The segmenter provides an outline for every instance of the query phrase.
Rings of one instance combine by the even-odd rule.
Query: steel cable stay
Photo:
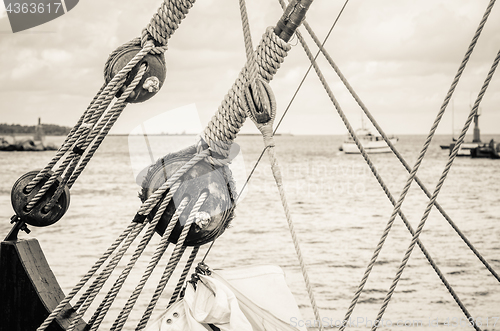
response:
[[[320,70],[316,63],[314,61],[314,67],[322,83],[323,84],[343,121],[354,140],[367,164],[393,205],[396,205],[396,202],[385,183],[379,174],[360,142],[352,127],[345,116],[340,106],[336,100]],[[439,269],[422,243],[419,240],[418,244],[427,259],[440,278],[454,298],[458,305],[465,311],[465,308],[451,286],[449,284],[443,274]],[[357,302],[361,294],[365,284],[382,248],[383,243],[378,245],[373,256],[370,261],[360,286],[354,296],[353,302]],[[398,213],[408,230],[413,234],[414,230],[404,214],[400,209]],[[355,307],[355,303],[350,305],[350,307],[343,321],[348,321]],[[309,58],[312,60],[312,55],[308,48],[305,48]],[[302,37],[298,32],[297,34],[299,41],[304,42]],[[386,227],[385,232],[386,236],[383,238],[384,242],[388,234],[388,227]],[[340,328],[344,330],[347,324],[343,324]]]

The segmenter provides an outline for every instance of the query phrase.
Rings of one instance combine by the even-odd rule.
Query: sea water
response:
[[[347,309],[392,212],[393,207],[361,155],[346,155],[338,150],[344,138],[340,136],[276,136],[276,151],[294,224],[325,329],[336,329],[343,321]],[[139,207],[137,176],[142,168],[151,162],[147,143],[153,152],[153,159],[196,142],[195,136],[150,136],[146,144],[143,137],[108,136],[71,191],[71,204],[67,213],[58,223],[46,228],[31,228],[31,234],[20,234],[22,238],[37,237],[48,261],[64,292],[68,292],[131,221]],[[302,315],[291,318],[290,324],[317,325],[308,297],[268,159],[265,154],[239,201],[231,226],[215,243],[205,261],[211,268],[227,268],[257,264],[276,264],[283,268]],[[500,160],[457,158],[437,200],[494,269],[500,272]],[[434,207],[419,237],[476,322],[488,330],[500,330],[500,284],[484,267]],[[380,330],[402,330],[410,328],[417,330],[457,330],[472,329],[459,308],[416,245],[383,318],[379,323]],[[373,323],[412,237],[398,216],[349,321],[345,322],[351,330],[368,330]],[[13,213],[10,203],[10,188],[19,176],[31,170],[43,168],[55,152],[2,152],[0,156],[0,219],[0,231],[6,236],[10,228],[9,219]],[[448,159],[448,151],[439,149],[439,144],[448,143],[449,137],[437,136],[432,143],[417,175],[432,193]],[[409,175],[392,154],[371,155],[374,165],[396,201]],[[240,188],[262,151],[262,139],[257,136],[240,136],[237,140],[241,150],[233,172]],[[103,325],[109,327],[136,285],[159,239],[155,235],[118,297]],[[415,229],[429,201],[414,182],[401,209]],[[170,253],[170,247],[139,299],[126,327],[132,330],[149,302]],[[416,162],[425,136],[401,136],[397,148],[411,166]],[[157,306],[156,315],[164,309],[176,281],[171,281]],[[207,248],[202,246],[196,262],[202,259]],[[117,272],[122,270],[131,252],[119,266]],[[62,143],[61,137],[48,137],[52,141]]]

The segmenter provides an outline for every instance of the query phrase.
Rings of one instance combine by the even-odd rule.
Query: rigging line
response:
[[[378,255],[380,245],[383,245],[397,214],[400,210],[405,197],[427,150],[431,140],[443,115],[448,103],[463,72],[481,32],[488,17],[495,0],[491,0],[472,40],[452,83],[438,114],[432,126],[429,134],[425,142],[422,150],[412,170],[405,186],[395,207],[377,247],[373,256]],[[363,287],[366,282],[366,279],[371,270],[372,265],[370,263],[366,270],[357,292],[351,303],[346,316],[350,315],[352,312],[359,296],[358,293]],[[463,310],[465,314],[467,312]],[[345,328],[341,328],[342,331]]]
[[[302,86],[310,71],[313,65],[311,64],[302,79],[294,94],[288,104],[284,112],[280,118],[273,132],[273,136],[274,135],[282,122],[295,98]],[[235,206],[240,196],[247,185],[256,169],[262,158],[269,146],[266,146],[262,151],[259,157],[253,167],[243,186],[235,200],[234,204]],[[322,44],[324,46],[342,14],[349,0],[346,0],[325,38]],[[214,244],[216,239],[210,244],[201,262],[204,262],[207,256]],[[315,59],[318,57],[321,51],[320,49],[314,58]],[[286,5],[280,0],[279,1],[283,8]]]
[[[434,192],[427,206],[420,222],[409,246],[405,254],[398,271],[380,309],[377,320],[381,320],[382,317],[403,272],[413,250],[415,243],[423,229],[427,219],[447,176],[456,157],[459,149],[464,140],[466,134],[474,117],[477,113],[479,106],[492,78],[495,71],[500,61],[500,50],[499,50],[488,74],[479,93],[474,105],[464,125],[461,133],[455,145],[447,163],[437,184]],[[482,331],[472,320],[472,326],[478,331]],[[372,331],[376,331],[377,326],[373,325]]]
[[[409,173],[411,171],[411,167],[399,152],[378,123],[349,83],[345,77],[324,47],[321,45],[319,40],[310,26],[306,21],[302,23],[314,41],[339,77],[353,97],[370,121],[374,126],[399,160]],[[450,225],[465,243],[495,278],[500,282],[500,277],[498,274],[482,255],[474,246],[436,200],[435,205],[438,210]],[[422,190],[430,200],[431,196],[431,193],[417,175],[415,176],[415,180]]]
[[[396,202],[368,155],[365,151],[343,111],[337,101],[324,77],[321,72],[317,63],[313,60],[313,56],[301,34],[296,33],[308,57],[313,64],[316,72],[328,95],[349,132],[352,136],[363,157],[377,180],[390,201],[395,206]],[[344,321],[348,321],[363,289],[385,241],[386,237],[382,236],[382,239],[379,243],[368,265],[361,281],[344,318]],[[469,318],[470,315],[461,301],[438,267],[435,263],[432,258],[418,238],[417,242],[424,255],[427,259],[441,280],[466,316]],[[401,210],[397,211],[405,225],[413,236],[414,231],[411,225]],[[393,223],[388,223],[384,231],[388,233]],[[339,331],[343,331],[347,324],[342,324]]]
[[[302,86],[309,73],[313,66],[312,62],[304,75],[295,92],[287,106],[283,114],[277,124],[273,132],[273,136],[274,135],[282,122],[290,107]],[[321,46],[323,47],[326,43],[341,16],[349,1],[350,0],[346,0],[343,5],[325,38]],[[321,52],[321,47],[316,54],[313,60],[316,60]],[[285,3],[281,0],[278,0],[283,9],[286,7]]]
[[[173,252],[167,265],[163,273],[152,298],[135,330],[137,331],[141,331],[145,328],[158,301],[167,283],[170,279],[172,274],[177,266],[187,246],[184,245],[187,236],[190,229],[196,218],[196,214],[208,197],[208,192],[203,192],[198,198],[195,204],[190,211],[189,216],[184,225]]]

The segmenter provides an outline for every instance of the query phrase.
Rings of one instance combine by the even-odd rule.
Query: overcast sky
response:
[[[350,0],[326,46],[330,53],[369,109],[388,133],[403,134],[427,134],[489,1],[481,0]],[[0,13],[0,123],[18,123],[32,126],[40,116],[43,122],[73,126],[103,82],[102,71],[108,54],[121,44],[139,35],[159,6],[160,0],[127,1],[122,0],[82,0],[74,9],[56,20],[13,35],[3,6]],[[165,132],[196,132],[208,122],[245,63],[245,53],[237,0],[199,0],[171,39],[167,53],[167,80],[160,93],[146,103],[129,105],[115,125],[113,133],[129,133],[139,124],[160,114],[165,121]],[[346,130],[315,75],[312,71],[279,130],[283,133],[306,134],[345,134]],[[494,8],[453,100],[455,135],[459,131],[500,46],[500,8]],[[271,84],[277,98],[280,117],[309,65],[297,39],[292,39],[294,46],[282,67]],[[258,43],[266,27],[275,24],[281,15],[278,0],[247,0],[254,45]],[[500,74],[496,74],[484,99],[480,124],[482,133],[500,133]],[[325,36],[345,0],[315,0],[307,16],[308,21],[321,39]],[[360,111],[331,70],[322,59],[320,63],[333,90],[355,127],[361,126]],[[188,105],[195,106],[200,118],[192,121],[174,110]],[[451,104],[437,133],[450,134],[452,129]],[[244,132],[256,132],[249,120],[244,127]],[[192,117],[194,112],[186,112],[186,116]],[[171,123],[180,123],[177,128]]]

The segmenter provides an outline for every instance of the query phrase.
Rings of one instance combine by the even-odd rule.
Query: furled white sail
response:
[[[223,331],[288,331],[307,330],[303,328],[296,328],[291,325],[290,320],[295,319],[301,320],[299,309],[285,281],[283,271],[277,266],[255,266],[212,272],[211,276],[200,275],[195,289],[192,285],[188,284],[184,298],[173,305],[150,325],[146,331],[200,331],[213,330],[209,327],[210,323]]]

